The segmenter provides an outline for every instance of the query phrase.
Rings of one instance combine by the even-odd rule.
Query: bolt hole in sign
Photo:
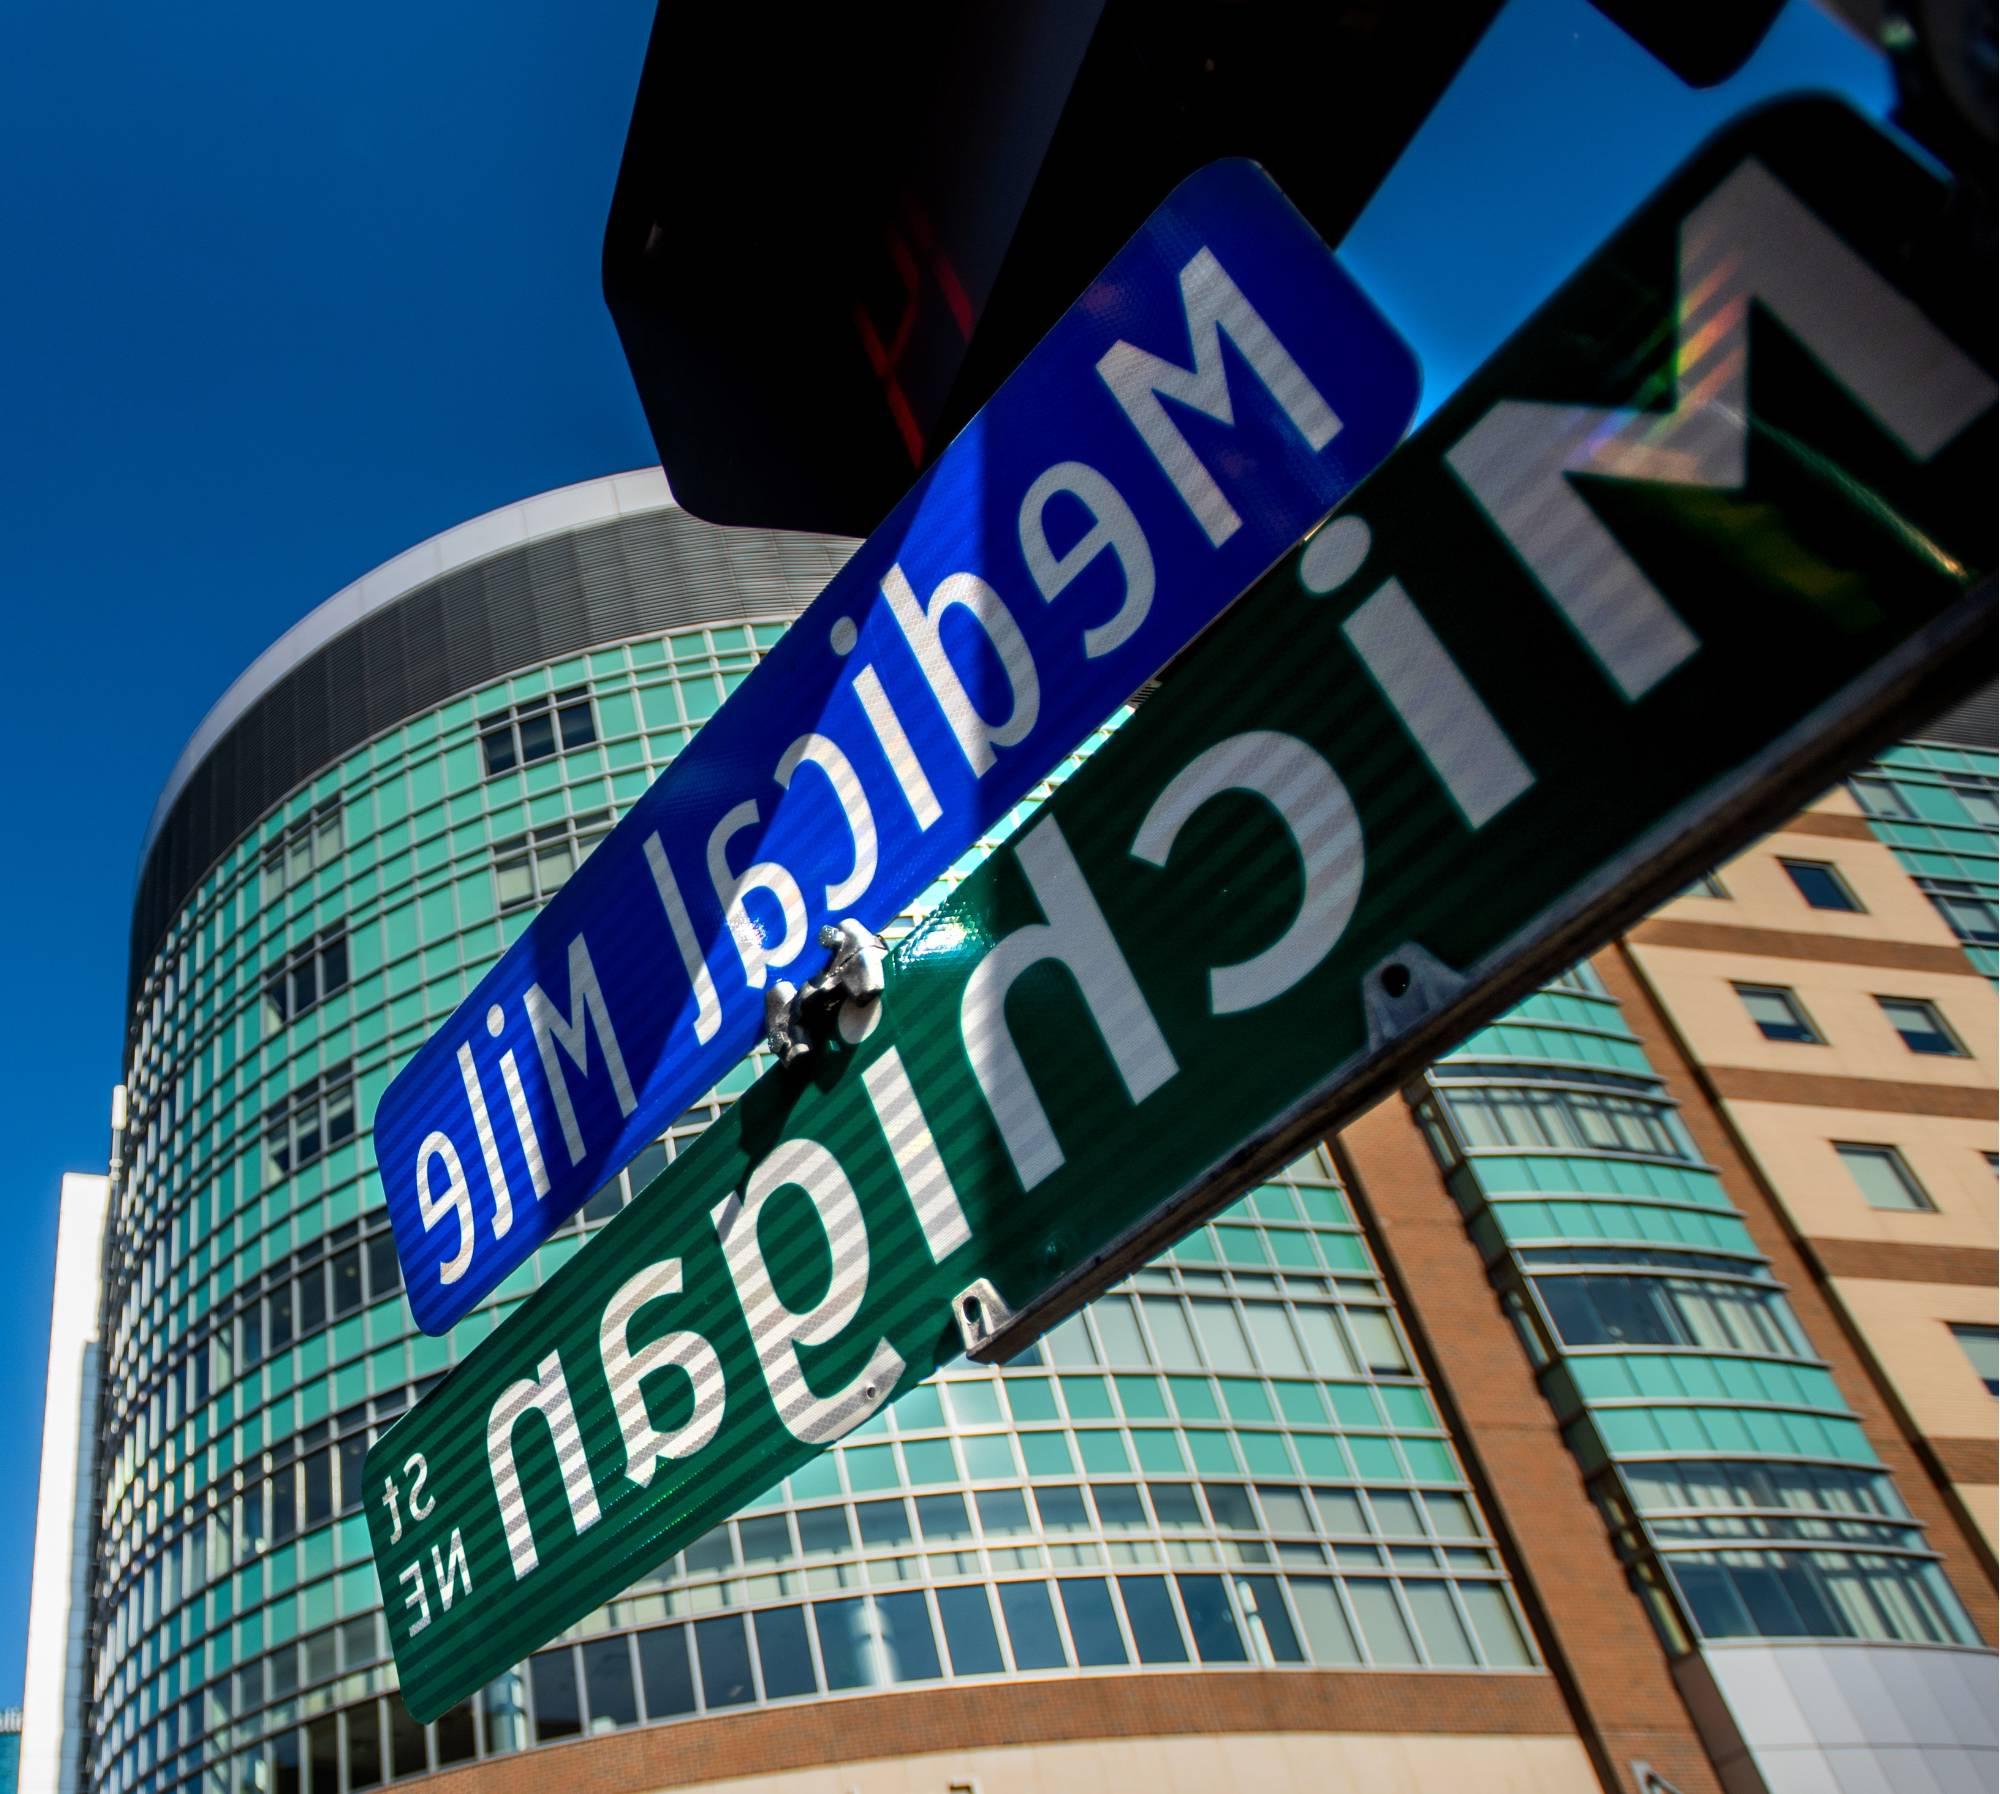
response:
[[[388,1088],[372,1122],[378,1165],[415,1321],[443,1334],[754,1046],[763,1029],[764,993],[831,923],[850,916],[878,929],[965,852],[1126,699],[1246,590],[1390,452],[1410,422],[1419,392],[1414,356],[1261,169],[1241,159],[1209,165],[1176,188]]]

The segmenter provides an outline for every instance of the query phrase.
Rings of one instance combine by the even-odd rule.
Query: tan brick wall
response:
[[[1994,1121],[1833,1104],[1766,1103],[1731,1098],[1729,1116],[1759,1168],[1785,1206],[1795,1231],[1808,1236],[1930,1247],[1993,1248],[2000,1243],[1994,1171],[1983,1155],[1998,1145]],[[1883,1210],[1870,1206],[1834,1150],[1835,1141],[1892,1146],[1900,1154],[1934,1206],[1928,1211]],[[1884,1099],[1902,1099],[1907,1091],[1881,1090]]]
[[[1988,1115],[1996,1079],[1995,1054],[1996,1015],[1992,987],[1965,962],[1959,970],[1919,970],[1778,958],[1766,954],[1679,945],[1649,945],[1636,933],[1631,947],[1671,1013],[1691,1056],[1704,1065],[1799,1077],[1858,1080],[1871,1085],[1921,1085],[1985,1096]],[[1895,1032],[1876,1000],[1878,996],[1928,999],[1968,1050],[1964,1058],[1912,1054]],[[1816,1044],[1770,1041],[1759,1032],[1732,984],[1778,985],[1793,990],[1823,1041]]]

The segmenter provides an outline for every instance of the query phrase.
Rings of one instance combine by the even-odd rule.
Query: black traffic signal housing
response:
[[[872,6],[727,6],[660,0],[604,240],[603,288],[677,500],[710,522],[866,535],[1180,179],[1219,156],[1256,158],[1329,243],[1338,244],[1501,7],[1493,0],[877,0]],[[1990,0],[1912,0],[1883,28],[1871,0],[1825,0],[1901,49],[1905,122],[1963,172],[1990,240],[1992,123]],[[1759,45],[1782,0],[1592,0],[1603,13],[1693,86],[1726,80]],[[1983,77],[1983,114],[1957,91]]]
[[[868,7],[726,8],[661,0],[604,241],[603,285],[671,484],[682,506],[713,522],[866,534],[1182,176],[1222,155],[1254,155],[1330,240],[1355,216],[1497,9],[1499,0],[1297,6],[1248,0],[890,0]]]

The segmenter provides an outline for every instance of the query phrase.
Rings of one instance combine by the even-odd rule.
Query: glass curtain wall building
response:
[[[1497,1729],[1548,1735],[1540,1786],[1593,1786],[1518,1596],[1328,1155],[1311,1154],[1005,1370],[952,1369],[433,1726],[416,1726],[396,1698],[359,1486],[366,1448],[756,1074],[742,1065],[446,1340],[413,1329],[373,1171],[367,1122],[386,1083],[842,562],[843,542],[710,529],[674,509],[657,472],[571,487],[447,532],[329,601],[244,674],[191,742],[154,813],[135,904],[126,1070],[131,1112],[107,1230],[87,1774],[101,1794],[336,1794],[583,1735],[874,1690],[1155,1671],[1391,1672],[1522,1685],[1525,1718]]]

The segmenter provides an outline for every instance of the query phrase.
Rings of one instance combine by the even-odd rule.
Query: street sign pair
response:
[[[372,1123],[377,1160],[413,1312],[424,1331],[442,1334],[750,1050],[763,1030],[766,992],[844,917],[878,929],[975,843],[1110,713],[1211,622],[1391,449],[1414,414],[1418,373],[1409,352],[1261,170],[1239,162],[1214,164],[1182,184],[1108,267],[387,1089]]]
[[[1003,1356],[1682,881],[1781,816],[1912,714],[1991,669],[1994,452],[1991,308],[1946,240],[1942,190],[1873,130],[1830,101],[1794,101],[1729,129],[1667,186],[1368,483],[1174,668],[1159,694],[890,956],[887,991],[852,1034],[761,1080],[369,1452],[369,1523],[407,1705],[427,1720],[643,1574],[963,1351]]]

